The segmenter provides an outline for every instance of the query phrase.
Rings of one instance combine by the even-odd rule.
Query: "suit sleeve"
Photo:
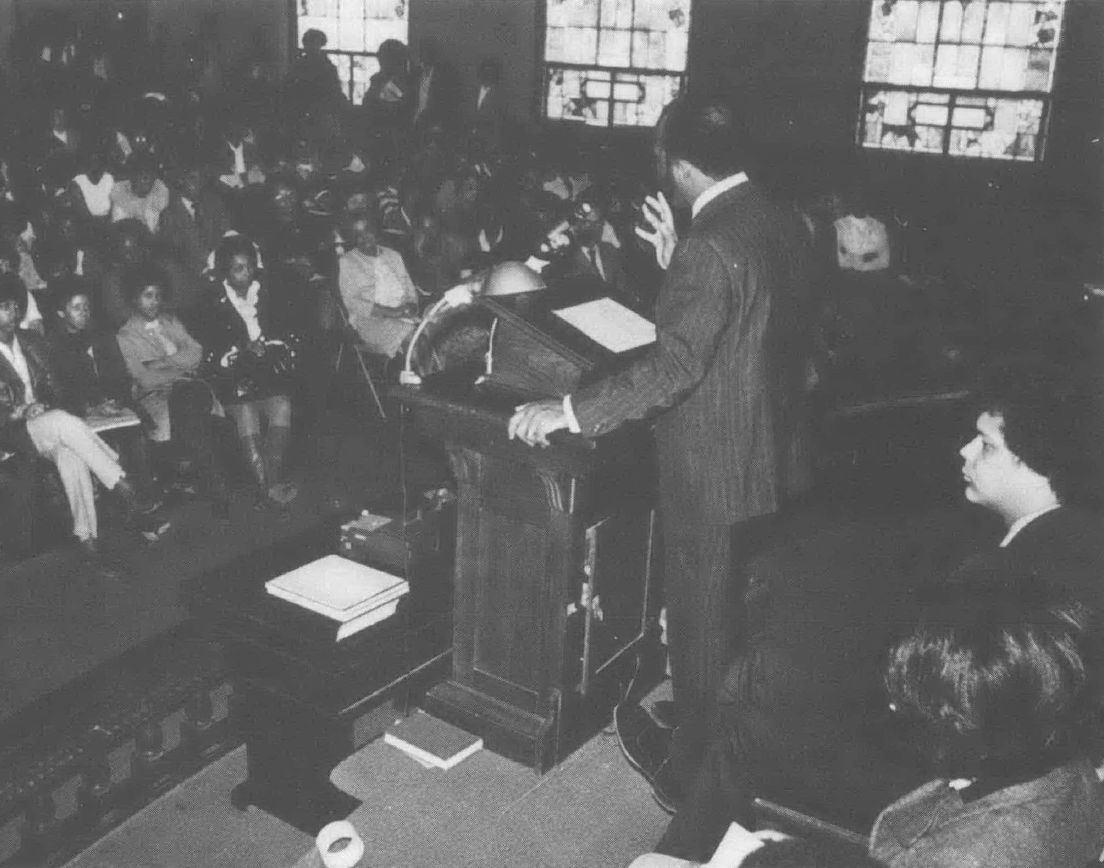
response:
[[[572,405],[584,435],[593,436],[606,432],[623,423],[675,405],[698,385],[709,370],[722,336],[728,328],[734,305],[729,272],[719,252],[709,242],[690,236],[679,249],[667,273],[656,310],[657,341],[649,354],[625,370],[585,388],[572,396]]]

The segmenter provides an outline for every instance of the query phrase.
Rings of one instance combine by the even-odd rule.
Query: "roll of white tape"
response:
[[[363,856],[365,849],[364,843],[351,823],[347,821],[337,821],[326,825],[319,833],[316,840],[316,845],[325,868],[353,868]]]

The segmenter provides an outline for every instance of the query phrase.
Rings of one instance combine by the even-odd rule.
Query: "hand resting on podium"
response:
[[[548,436],[554,432],[569,429],[569,424],[562,400],[557,399],[532,402],[522,405],[516,409],[508,424],[509,437],[519,439],[528,445],[545,447],[549,445]]]

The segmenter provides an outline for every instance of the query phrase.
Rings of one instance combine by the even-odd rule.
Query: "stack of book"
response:
[[[267,582],[266,589],[269,594],[329,618],[335,631],[335,641],[340,641],[395,614],[400,599],[409,591],[409,584],[399,577],[336,555],[329,555]]]

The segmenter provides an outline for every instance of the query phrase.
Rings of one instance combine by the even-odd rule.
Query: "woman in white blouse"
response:
[[[257,505],[284,507],[298,495],[297,487],[284,479],[285,456],[290,442],[295,351],[287,327],[289,318],[288,305],[273,297],[258,267],[257,249],[249,238],[237,234],[224,237],[215,252],[216,285],[196,316],[196,331],[207,352],[206,376],[236,427],[240,443],[258,488]]]
[[[351,212],[346,219],[344,237],[356,245],[339,259],[339,288],[351,324],[363,342],[374,351],[389,358],[398,354],[416,327],[418,297],[417,290],[399,253],[378,243],[378,221],[370,210]]]

